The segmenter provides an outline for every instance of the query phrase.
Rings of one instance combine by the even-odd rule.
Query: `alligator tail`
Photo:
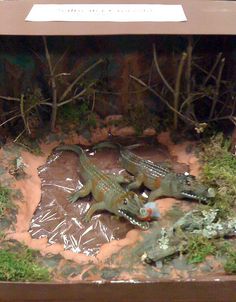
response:
[[[134,149],[138,147],[142,146],[142,144],[136,144],[128,146],[125,147],[119,144],[120,143],[115,143],[106,141],[104,142],[102,142],[97,144],[92,148],[95,150],[101,149],[104,148],[118,149],[119,151],[124,148],[130,150]]]
[[[84,154],[84,151],[80,146],[76,145],[62,145],[57,147],[56,146],[55,151],[70,151],[74,152],[80,156],[82,154]]]
[[[116,149],[120,150],[122,147],[119,143],[115,143],[106,141],[104,142],[99,143],[94,146],[93,147],[94,150],[97,150],[105,148]]]

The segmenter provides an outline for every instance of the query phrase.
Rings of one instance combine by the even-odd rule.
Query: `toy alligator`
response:
[[[72,151],[79,155],[80,170],[81,174],[85,181],[85,183],[81,190],[77,191],[68,198],[70,202],[75,202],[77,199],[88,196],[91,192],[96,202],[89,209],[84,220],[88,222],[96,211],[101,210],[106,210],[120,217],[123,217],[131,223],[131,224],[136,225],[143,229],[148,229],[150,224],[146,221],[142,221],[142,213],[145,212],[142,197],[139,197],[136,193],[125,191],[119,183],[123,182],[125,180],[120,175],[116,177],[115,175],[110,176],[105,174],[94,165],[89,159],[82,148],[76,145],[64,145],[56,148],[55,151]]]
[[[98,149],[106,147],[119,149],[122,166],[130,173],[135,176],[135,180],[127,186],[128,190],[138,189],[142,184],[146,187],[151,190],[148,201],[153,201],[160,197],[173,197],[178,199],[182,199],[186,198],[203,202],[207,202],[207,199],[215,196],[214,188],[207,188],[196,180],[196,178],[188,173],[174,173],[171,169],[155,163],[149,160],[144,159],[130,151],[134,146],[124,147],[117,143],[103,142],[95,146],[94,149]]]

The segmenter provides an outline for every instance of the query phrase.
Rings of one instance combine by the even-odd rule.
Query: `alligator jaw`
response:
[[[181,192],[182,195],[190,199],[198,200],[200,201],[207,202],[207,198],[202,196],[199,196],[193,193],[183,192]]]
[[[132,225],[136,225],[140,227],[141,229],[145,230],[149,229],[150,226],[148,222],[145,222],[139,221],[136,219],[127,214],[127,212],[123,210],[119,209],[118,211],[120,215],[129,221]]]

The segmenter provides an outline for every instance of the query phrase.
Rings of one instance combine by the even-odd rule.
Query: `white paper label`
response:
[[[28,21],[77,21],[100,22],[176,22],[187,21],[182,5],[149,4],[35,4],[32,8],[25,20]]]

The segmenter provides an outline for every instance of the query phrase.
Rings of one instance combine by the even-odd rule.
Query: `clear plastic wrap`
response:
[[[67,199],[69,195],[83,186],[83,180],[79,172],[78,155],[72,152],[56,152],[51,155],[45,164],[39,168],[39,175],[41,179],[42,188],[41,200],[32,220],[31,226],[29,231],[33,238],[38,238],[47,237],[49,243],[60,243],[64,245],[65,250],[70,250],[77,253],[81,252],[90,255],[96,255],[99,251],[101,245],[115,239],[125,238],[126,233],[134,227],[128,222],[117,218],[108,212],[96,213],[88,224],[82,221],[93,200],[91,195],[85,198],[81,198],[76,202],[72,204]],[[105,149],[94,154],[94,152],[86,152],[93,162],[106,173],[111,174],[126,173],[119,163],[119,155],[117,150],[111,150]],[[160,152],[157,148],[147,149],[141,151],[142,155],[153,160],[160,161],[164,161],[168,158],[168,154],[164,151]]]

